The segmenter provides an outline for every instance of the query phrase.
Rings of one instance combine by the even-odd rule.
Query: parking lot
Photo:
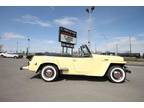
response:
[[[117,84],[109,82],[106,78],[89,77],[83,76],[62,76],[59,81],[53,82],[45,82],[41,79],[39,75],[35,75],[35,73],[27,71],[28,70],[19,70],[20,66],[27,64],[27,61],[24,59],[1,58],[0,58],[0,101],[144,101],[144,91],[144,67],[140,66],[129,66],[129,67],[132,72],[132,74],[128,74],[126,82],[121,84]]]

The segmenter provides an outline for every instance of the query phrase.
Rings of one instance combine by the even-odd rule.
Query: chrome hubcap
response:
[[[45,76],[50,78],[51,77],[54,75],[54,71],[51,69],[49,68],[45,70],[44,74]]]
[[[122,75],[121,71],[117,70],[116,69],[113,73],[113,77],[118,80],[122,78],[123,75]]]

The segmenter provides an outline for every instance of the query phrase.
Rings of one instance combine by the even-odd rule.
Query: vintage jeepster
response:
[[[63,54],[57,55],[52,54],[54,55],[45,54],[29,56],[27,58],[29,59],[28,66],[24,66],[20,68],[22,70],[27,69],[33,72],[39,73],[41,76],[43,80],[48,82],[56,80],[60,75],[60,74],[73,75],[79,75],[92,76],[101,77],[105,76],[111,81],[116,83],[120,83],[125,81],[126,77],[126,73],[131,73],[126,66],[125,67],[126,62],[123,57],[117,56],[106,55],[92,54],[87,45],[83,45],[80,47],[81,51],[80,55],[75,56],[73,55],[61,55]]]

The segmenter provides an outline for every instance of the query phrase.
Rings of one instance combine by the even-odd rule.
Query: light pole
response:
[[[129,52],[131,55],[132,50],[131,52],[131,36],[129,36]]]
[[[96,42],[95,44],[95,55],[97,53]]]
[[[86,11],[88,14],[88,24],[89,22],[88,29],[88,41],[87,42],[89,49],[91,49],[90,46],[91,48],[90,36],[91,38],[92,25],[92,12],[94,11],[95,7],[93,6],[88,8],[87,7]]]
[[[27,40],[28,41],[27,52],[27,56],[29,54],[30,48],[30,40],[29,36]]]

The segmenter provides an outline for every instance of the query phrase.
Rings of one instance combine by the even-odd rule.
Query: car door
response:
[[[73,59],[73,62],[75,63],[73,63],[78,74],[79,73],[81,75],[92,75],[96,73],[96,69],[98,65],[97,66],[95,59],[94,61],[93,57],[81,57]]]
[[[66,68],[69,70],[67,71],[63,71],[63,74],[73,74],[71,75],[76,74],[77,74],[74,64],[74,62],[73,57],[58,57],[58,60],[61,68]]]

